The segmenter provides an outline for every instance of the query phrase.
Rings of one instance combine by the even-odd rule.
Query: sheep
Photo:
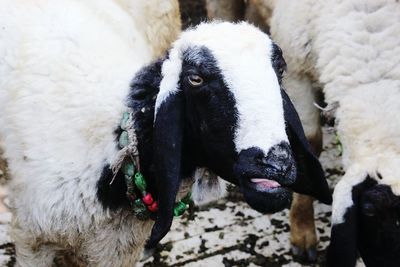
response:
[[[237,21],[246,20],[266,32],[269,32],[269,21],[272,12],[274,0],[207,0],[206,3],[207,15],[210,20],[216,19],[220,19],[226,21]]]
[[[102,251],[101,234],[95,235],[85,243],[80,244],[80,232],[104,231],[118,224],[117,220],[106,223],[110,216],[109,212],[99,210],[98,202],[92,192],[96,187],[95,176],[99,176],[99,157],[102,161],[113,152],[106,139],[113,136],[102,129],[110,125],[119,113],[126,94],[124,90],[135,72],[154,57],[162,55],[180,31],[178,1],[121,1],[83,1],[42,1],[38,2],[24,1],[1,1],[0,60],[0,71],[1,141],[14,183],[12,204],[14,209],[13,236],[16,243],[18,262],[19,266],[49,266],[55,252],[53,248],[46,248],[46,243],[60,241],[65,244],[81,245],[81,250],[91,250],[88,261],[94,263],[98,261],[100,266],[108,264],[101,257],[112,259],[115,250]],[[135,238],[123,238],[124,229],[129,237],[130,228],[122,229],[130,225],[121,224],[122,231],[111,242],[122,242],[121,248],[128,246],[125,242],[138,241],[131,244],[131,251],[120,251],[122,255],[133,255],[113,260],[116,265],[127,265],[129,261],[135,261],[141,246],[147,236],[145,231],[152,227],[147,223],[135,222],[139,230],[143,224],[143,231],[135,231]],[[73,201],[73,209],[64,209],[57,201]],[[33,181],[42,185],[36,189],[26,185]],[[76,128],[66,127],[62,120],[69,120]],[[81,192],[74,193],[73,180]],[[37,146],[42,138],[46,141],[41,148]],[[91,112],[93,121],[83,116]],[[58,113],[53,118],[47,115],[53,111]],[[28,120],[35,124],[22,126]],[[32,194],[32,190],[39,192],[42,196]],[[58,185],[63,189],[54,194]],[[121,212],[120,218],[130,218]],[[62,163],[56,164],[54,159],[60,159]],[[91,103],[105,107],[100,109]]]
[[[399,224],[400,198],[400,180],[398,175],[400,163],[400,122],[395,119],[400,111],[400,66],[399,62],[400,42],[400,4],[394,0],[316,1],[312,0],[292,1],[279,0],[273,3],[273,14],[270,21],[271,35],[283,49],[289,67],[284,84],[298,109],[305,128],[306,136],[314,140],[320,139],[318,111],[312,104],[315,98],[314,83],[321,84],[329,110],[335,107],[336,129],[343,147],[343,166],[346,173],[334,188],[331,241],[328,252],[328,265],[333,266],[355,266],[358,250],[366,266],[399,266],[400,238]]]
[[[307,143],[297,114],[280,83],[285,65],[280,49],[269,37],[251,25],[223,23],[202,24],[181,34],[167,54],[152,62],[154,52],[151,34],[142,32],[153,18],[170,18],[169,14],[157,15],[161,6],[147,1],[58,1],[2,1],[0,36],[0,137],[12,179],[10,204],[13,215],[11,234],[15,242],[18,266],[50,266],[57,251],[68,251],[89,266],[131,266],[136,263],[146,241],[149,247],[154,247],[168,232],[173,218],[175,201],[183,198],[193,182],[192,175],[200,168],[205,167],[229,182],[239,186],[249,204],[259,212],[274,212],[282,209],[290,203],[291,190],[309,194],[326,203],[331,202],[331,195],[320,164]],[[146,186],[141,178],[135,189],[131,183],[132,172],[145,175]],[[144,10],[130,9],[130,5],[145,6]],[[142,199],[138,197],[144,190],[148,193]],[[145,210],[136,210],[138,202]],[[137,169],[130,169],[133,161]],[[137,20],[136,16],[148,12]]]

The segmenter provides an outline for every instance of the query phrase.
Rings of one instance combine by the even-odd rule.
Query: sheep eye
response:
[[[197,75],[190,75],[188,78],[189,83],[193,86],[196,87],[201,86],[203,83],[203,78]]]

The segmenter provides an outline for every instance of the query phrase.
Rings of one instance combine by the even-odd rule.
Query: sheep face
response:
[[[179,80],[180,89],[184,95],[186,135],[190,140],[191,146],[197,157],[196,163],[201,166],[207,166],[222,177],[235,184],[240,185],[250,204],[258,210],[266,212],[273,212],[281,209],[290,203],[290,192],[282,186],[292,184],[296,177],[296,166],[286,133],[280,89],[278,81],[271,63],[271,56],[266,53],[273,47],[265,45],[262,56],[266,56],[265,60],[252,61],[245,67],[233,62],[222,71],[214,52],[205,46],[198,46],[190,47],[183,52],[182,59],[182,69]],[[254,70],[246,76],[245,68],[250,68]]]
[[[154,126],[157,165],[159,172],[158,179],[169,180],[184,168],[207,167],[229,182],[239,185],[247,201],[252,207],[261,212],[275,212],[289,205],[291,196],[289,188],[302,190],[296,171],[296,158],[313,158],[304,164],[319,172],[314,176],[322,187],[317,190],[325,194],[322,198],[331,198],[321,167],[311,152],[296,112],[285,92],[281,88],[280,83],[285,64],[280,49],[261,31],[247,24],[214,23],[205,24],[184,33],[174,45],[162,66],[162,78],[156,102]],[[174,194],[163,200],[172,204]],[[310,183],[303,188],[306,191],[315,186]],[[176,191],[178,187],[178,182],[171,187]],[[162,156],[168,150],[168,158]],[[172,193],[170,187],[165,195]],[[182,160],[182,150],[186,158]],[[160,198],[160,211],[163,205]]]

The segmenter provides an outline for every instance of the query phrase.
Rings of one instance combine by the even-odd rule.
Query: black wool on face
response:
[[[233,134],[235,119],[235,108],[233,98],[225,86],[213,59],[205,47],[195,47],[185,50],[182,57],[182,67],[178,82],[175,86],[176,90],[164,98],[156,111],[156,117],[154,121],[153,146],[153,157],[155,164],[156,185],[158,189],[159,209],[156,222],[147,246],[153,247],[169,230],[172,221],[174,201],[182,179],[189,176],[193,176],[196,167],[207,167],[223,177],[232,177],[232,167],[236,152],[233,143]]]
[[[205,47],[194,47],[184,52],[183,59],[182,72],[180,76],[180,88],[184,94],[186,103],[185,118],[185,135],[187,138],[187,147],[188,151],[195,155],[195,162],[197,166],[207,166],[219,175],[237,184],[232,173],[232,166],[237,157],[234,142],[234,132],[237,126],[237,115],[236,102],[234,97],[225,83],[223,76],[212,53]],[[203,81],[201,85],[192,85],[190,79],[194,76],[199,76]]]

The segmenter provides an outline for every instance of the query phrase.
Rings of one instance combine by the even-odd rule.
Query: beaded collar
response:
[[[117,159],[112,166],[113,178],[110,183],[111,186],[118,172],[121,170],[125,177],[125,182],[127,186],[127,190],[126,194],[133,212],[136,217],[141,220],[146,220],[150,218],[154,218],[154,214],[158,209],[158,202],[154,200],[153,196],[147,190],[147,183],[142,173],[140,172],[139,157],[137,145],[137,138],[134,129],[132,112],[131,110],[124,113],[120,124],[121,135],[119,135],[118,140],[120,151],[118,152]],[[181,200],[175,203],[174,210],[174,216],[181,216],[187,209],[191,200],[191,192],[188,192]]]

